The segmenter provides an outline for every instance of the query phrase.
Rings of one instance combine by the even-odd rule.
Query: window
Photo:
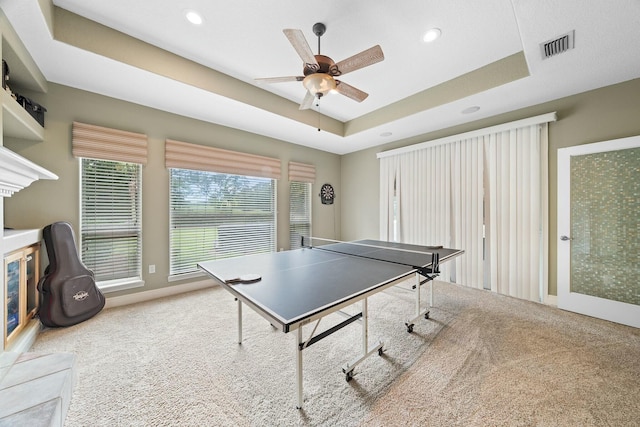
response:
[[[204,261],[257,253],[272,252],[276,250],[276,179],[255,177],[186,169],[170,168],[170,274],[174,275],[198,272],[197,263]]]
[[[301,237],[310,237],[311,233],[311,183],[304,182],[290,181],[290,223],[289,227],[290,243],[290,248],[295,249],[301,247]]]
[[[94,272],[96,281],[101,287],[131,280],[141,280],[141,182],[142,164],[81,158],[81,257],[84,264]]]
[[[312,196],[311,198],[312,185],[315,181],[316,171],[314,165],[290,161],[288,165],[288,175],[290,183],[290,224],[289,228],[290,240],[290,248],[293,249],[301,247],[301,237],[311,237],[311,216]]]

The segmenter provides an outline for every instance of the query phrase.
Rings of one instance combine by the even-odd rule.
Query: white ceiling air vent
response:
[[[575,29],[554,39],[540,44],[542,56],[543,59],[546,59],[574,48],[574,41]]]

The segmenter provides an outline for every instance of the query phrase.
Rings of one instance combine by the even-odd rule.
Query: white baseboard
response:
[[[180,285],[168,286],[163,288],[114,297],[107,297],[105,305],[105,309],[120,306],[138,303],[155,299],[203,289],[218,285],[211,279],[207,279],[200,281],[187,283]]]
[[[29,351],[36,339],[36,338],[42,327],[40,322],[38,318],[32,319],[27,324],[24,329],[20,332],[15,341],[10,344],[5,350],[6,351],[16,353],[23,353]]]
[[[545,295],[544,302],[545,305],[549,305],[552,306],[557,307],[557,296],[555,295]]]

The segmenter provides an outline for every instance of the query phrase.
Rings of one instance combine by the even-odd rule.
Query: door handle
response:
[[[574,239],[565,235],[564,235],[560,237],[560,240],[565,241],[569,241]]]

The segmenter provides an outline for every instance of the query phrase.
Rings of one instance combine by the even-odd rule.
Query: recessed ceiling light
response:
[[[462,111],[462,114],[469,114],[477,112],[480,108],[479,106],[473,106],[467,108]]]
[[[193,10],[185,10],[184,13],[185,16],[188,21],[195,25],[200,25],[203,23],[203,19],[201,15],[197,12]]]
[[[441,33],[441,30],[437,28],[432,28],[425,33],[423,37],[423,41],[428,43],[433,41],[440,37]]]

